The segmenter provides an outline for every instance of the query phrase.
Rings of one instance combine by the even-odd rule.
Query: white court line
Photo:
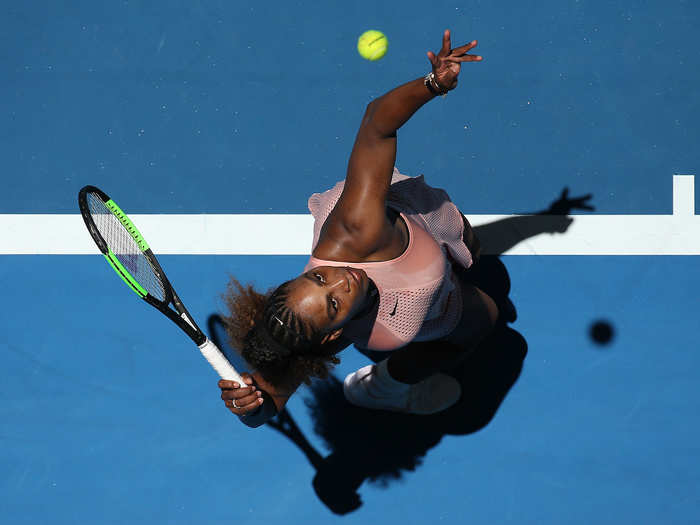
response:
[[[564,234],[541,233],[504,252],[508,255],[700,255],[700,217],[694,215],[694,175],[673,175],[673,215],[572,215],[573,222]],[[312,216],[307,214],[135,214],[130,216],[156,254],[239,255],[309,255],[311,246]],[[0,255],[39,254],[66,255],[99,253],[89,235],[79,214],[0,214]],[[476,226],[523,215],[468,215],[470,222]]]
[[[694,175],[675,175],[673,187],[673,216],[695,216],[694,181]]]

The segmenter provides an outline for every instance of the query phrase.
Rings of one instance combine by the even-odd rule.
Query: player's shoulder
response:
[[[355,218],[340,215],[334,210],[325,222],[321,230],[318,242],[313,253],[314,257],[327,260],[355,262],[360,262],[378,251],[391,242],[392,230],[384,212],[371,217]]]

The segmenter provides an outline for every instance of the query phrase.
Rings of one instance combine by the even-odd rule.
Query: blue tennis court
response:
[[[415,523],[427,521],[488,524],[695,523],[700,519],[700,390],[697,385],[700,228],[694,178],[698,170],[700,51],[695,43],[700,9],[694,2],[550,1],[534,3],[381,2],[365,5],[334,2],[73,2],[69,5],[32,1],[4,5],[0,16],[3,188],[0,197],[0,267],[5,303],[0,320],[0,524],[57,523]],[[203,328],[228,351],[220,320],[229,275],[264,291],[300,273],[308,258],[312,233],[304,228],[308,197],[341,181],[365,107],[374,98],[429,71],[426,50],[437,51],[447,27],[458,45],[478,38],[483,62],[463,65],[458,89],[423,106],[398,134],[397,168],[445,190],[475,226],[484,247],[482,286],[506,292],[517,309],[517,320],[490,336],[457,372],[464,394],[457,405],[435,416],[410,416],[365,410],[346,403],[340,386],[345,375],[371,362],[371,356],[348,347],[330,380],[303,387],[274,422],[254,430],[244,426],[222,404],[215,374],[181,331],[133,295],[97,254],[83,248],[91,242],[78,213],[77,192],[88,183],[106,190],[139,225],[184,302]],[[361,59],[356,50],[357,37],[367,29],[381,29],[389,39],[388,55],[374,63]]]

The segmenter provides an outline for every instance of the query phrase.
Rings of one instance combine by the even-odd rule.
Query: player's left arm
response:
[[[335,227],[350,233],[365,235],[371,238],[378,233],[376,229],[385,221],[385,201],[390,184],[396,157],[397,131],[418,109],[437,95],[425,85],[423,77],[399,86],[371,102],[367,107],[349,160],[343,193],[327,221],[329,227]],[[450,31],[445,30],[442,47],[437,55],[431,52],[427,53],[437,85],[445,91],[455,89],[462,62],[480,61],[482,57],[466,53],[478,44],[475,40],[466,45],[451,50]]]

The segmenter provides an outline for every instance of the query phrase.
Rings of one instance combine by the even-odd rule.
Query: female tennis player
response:
[[[460,398],[460,383],[440,371],[448,370],[470,352],[494,327],[500,312],[493,299],[464,279],[463,272],[479,258],[479,243],[470,225],[443,190],[430,187],[421,177],[407,177],[394,168],[398,129],[425,103],[456,88],[462,63],[480,61],[483,57],[466,53],[478,45],[476,40],[452,50],[450,32],[445,30],[440,53],[427,52],[433,70],[428,75],[399,86],[368,104],[349,161],[346,178],[328,191],[310,196],[309,207],[315,220],[312,255],[302,274],[264,295],[232,279],[225,297],[229,310],[226,320],[229,337],[255,371],[244,376],[247,386],[223,379],[219,383],[225,405],[248,426],[259,426],[277,413],[300,384],[314,377],[326,377],[330,368],[339,362],[336,355],[350,344],[369,350],[387,351],[388,358],[350,374],[344,381],[344,393],[349,402],[363,407],[419,414],[434,414],[454,404]]]

